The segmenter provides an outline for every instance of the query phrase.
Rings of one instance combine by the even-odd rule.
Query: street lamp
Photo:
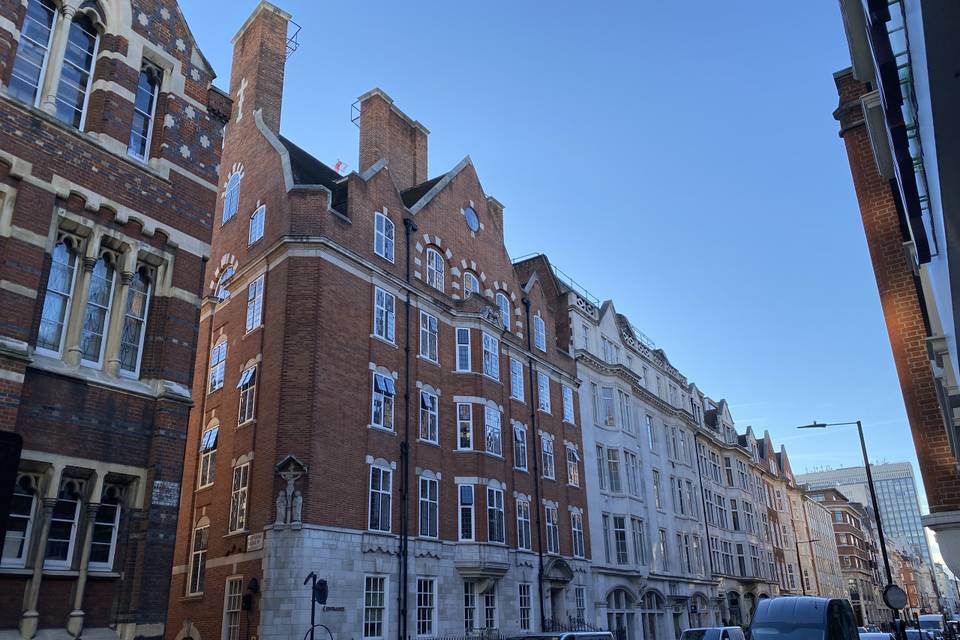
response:
[[[875,491],[871,468],[866,448],[862,425],[860,419],[854,422],[828,423],[819,423],[815,421],[808,425],[799,426],[798,429],[824,428],[836,426],[849,426],[856,425],[860,441],[862,455],[867,477],[867,481],[870,493],[885,570],[887,584],[884,589],[884,602],[892,609],[894,620],[899,620],[899,608],[890,603],[901,598],[903,591],[894,584],[886,547],[882,524],[882,520]],[[889,592],[893,586],[897,589],[898,593]]]
[[[799,577],[802,590],[802,595],[806,597],[807,593],[803,572],[804,571],[800,552],[800,543],[810,544],[811,563],[813,564],[814,573],[816,574],[816,570],[813,558],[814,554],[812,544],[814,542],[819,542],[821,539],[814,538],[807,540],[802,540],[796,539],[795,541],[798,563],[798,569],[800,573]],[[817,580],[819,586],[819,579],[818,581]]]

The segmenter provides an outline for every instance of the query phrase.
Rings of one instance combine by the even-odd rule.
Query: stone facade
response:
[[[0,342],[0,430],[22,434],[24,445],[0,570],[0,637],[91,637],[156,638],[163,634],[185,434],[191,402],[192,358],[196,347],[200,281],[209,249],[223,123],[230,111],[230,100],[211,86],[214,73],[197,47],[174,0],[90,2],[27,0],[0,4]]]

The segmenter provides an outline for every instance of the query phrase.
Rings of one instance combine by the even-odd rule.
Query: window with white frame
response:
[[[149,155],[152,136],[157,99],[162,82],[163,72],[156,65],[144,60],[141,65],[134,105],[134,111],[127,152],[132,157],[145,162]]]
[[[445,266],[443,256],[437,251],[429,247],[426,252],[427,266],[427,284],[441,292],[444,291],[444,272]]]
[[[472,405],[468,403],[457,403],[457,421],[458,441],[457,448],[460,450],[471,450],[473,446],[472,409]]]
[[[215,426],[203,432],[200,443],[199,460],[198,488],[202,488],[213,484],[215,480],[215,470],[216,454],[218,441],[219,427]]]
[[[595,396],[595,405],[597,409],[596,417],[599,424],[606,426],[616,426],[616,420],[614,402],[614,391],[613,387],[607,386],[599,386],[593,385]]]
[[[547,374],[543,372],[537,372],[537,376],[538,406],[539,410],[549,413],[551,412],[550,387],[549,378]]]
[[[475,539],[474,511],[475,503],[474,488],[472,485],[462,484],[458,486],[458,511],[459,533],[459,540],[464,541],[471,541]]]
[[[527,583],[518,583],[519,624],[521,631],[531,631],[531,614],[532,606],[531,585]]]
[[[224,618],[223,623],[223,640],[239,640],[240,636],[240,614],[242,607],[243,581],[243,577],[229,577],[226,582],[225,595],[223,614]]]
[[[548,505],[545,508],[547,547],[547,554],[560,554],[559,535],[559,527],[558,510],[556,506]]]
[[[99,505],[94,515],[93,535],[91,539],[88,566],[91,571],[111,571],[113,566],[122,505],[123,487],[113,484],[106,484],[102,490]]]
[[[374,335],[391,343],[395,343],[395,313],[396,301],[393,295],[378,287],[375,288]]]
[[[497,619],[498,621],[497,610],[496,583],[492,583],[483,594],[484,624],[484,629],[497,629]]]
[[[245,463],[233,468],[233,475],[230,514],[228,528],[228,533],[234,533],[246,530],[247,516],[247,504],[249,477],[249,463]]]
[[[383,640],[386,636],[385,618],[386,602],[386,576],[367,575],[364,579],[363,624],[363,638],[369,640]]]
[[[225,376],[225,364],[227,353],[227,341],[223,340],[214,346],[211,350],[208,392],[213,392],[223,387]]]
[[[579,461],[579,455],[574,445],[566,445],[567,482],[570,486],[580,487]]]
[[[529,501],[518,498],[516,502],[517,520],[517,534],[518,538],[517,543],[518,548],[524,550],[528,550],[532,549],[531,516],[530,503]]]
[[[434,478],[421,476],[419,480],[419,535],[425,537],[438,538],[438,481]]]
[[[585,557],[583,523],[582,514],[574,512],[571,515],[571,525],[572,541],[573,555],[577,558],[581,558]]]
[[[463,282],[464,298],[468,298],[472,295],[480,293],[480,286],[478,278],[470,271],[464,273]]]
[[[634,555],[636,563],[644,566],[647,562],[646,550],[647,552],[645,529],[643,521],[635,517],[631,517],[631,525],[634,550]]]
[[[77,265],[78,259],[75,246],[69,239],[62,239],[54,246],[51,257],[51,265],[48,277],[39,330],[36,345],[38,350],[49,352],[57,356],[61,354],[68,321],[77,274]],[[29,25],[31,18],[25,18],[25,25]],[[31,5],[38,4],[35,0],[31,0]]]
[[[554,447],[553,436],[542,432],[541,437],[541,460],[542,474],[544,478],[555,479],[555,470]]]
[[[246,331],[248,332],[262,325],[263,293],[264,281],[265,275],[261,275],[248,285],[248,295],[246,315]]]
[[[642,497],[642,482],[640,472],[640,464],[639,457],[635,454],[628,451],[624,451],[624,458],[626,467],[628,483],[628,490],[631,496]]]
[[[645,414],[645,421],[647,429],[648,441],[649,447],[651,452],[656,452],[658,439],[656,430],[651,416]]]
[[[536,347],[541,351],[546,352],[546,333],[544,320],[538,315],[533,316],[534,332],[534,342]]]
[[[59,13],[56,5],[50,0],[28,0],[8,90],[11,96],[33,106],[38,106],[42,96],[42,89],[48,61],[48,55],[52,37]]]
[[[572,388],[566,385],[562,385],[563,420],[568,423],[575,424],[573,392]]]
[[[70,23],[63,63],[56,94],[56,116],[64,123],[79,129],[83,129],[99,39],[99,35],[89,14],[85,12],[76,14]]]
[[[528,469],[527,454],[527,430],[525,426],[520,424],[513,424],[514,450],[514,468],[525,471]]]
[[[435,635],[436,607],[436,580],[433,578],[417,578],[417,585],[416,616],[416,626],[417,636],[422,637],[427,637]]]
[[[596,444],[596,464],[598,471],[598,486],[600,490],[606,490],[607,486],[604,447],[600,444]]]
[[[255,365],[244,370],[241,375],[237,387],[239,390],[239,399],[238,426],[255,419],[256,388],[257,366]]]
[[[504,492],[499,488],[487,487],[487,525],[488,541],[492,542],[505,543],[505,521]]]
[[[151,279],[146,268],[142,267],[133,275],[129,284],[119,350],[120,370],[121,375],[135,378],[139,375],[151,289]]]
[[[438,426],[439,422],[438,417],[438,399],[436,395],[427,391],[421,390],[420,395],[420,413],[419,436],[421,440],[435,444],[438,444]]]
[[[467,372],[472,371],[471,354],[471,348],[470,329],[461,327],[456,329],[456,371]]]
[[[521,360],[510,357],[510,367],[511,397],[524,402],[524,391],[523,366]]]
[[[420,335],[419,356],[433,362],[438,362],[438,321],[436,317],[421,310],[420,315]]]
[[[496,303],[499,309],[501,322],[503,327],[506,331],[510,331],[510,302],[508,297],[502,292],[498,292],[496,295]]]
[[[392,376],[374,371],[373,378],[372,408],[371,425],[382,429],[393,431],[394,427],[394,400],[396,393],[394,380]]]
[[[376,254],[381,257],[390,262],[394,262],[395,246],[395,225],[384,213],[375,212],[375,220],[374,249]]]
[[[115,257],[105,251],[96,262],[90,277],[80,339],[81,362],[87,366],[98,367],[102,364],[109,328],[114,289],[116,280]]]
[[[469,632],[474,630],[476,625],[476,586],[474,582],[467,580],[464,583],[463,597],[464,625],[464,629]]]
[[[612,518],[615,559],[617,564],[624,565],[629,563],[629,559],[626,524],[626,516],[614,515]]]
[[[611,492],[618,493],[622,492],[622,486],[620,470],[620,450],[613,448],[608,448],[606,452],[607,454],[607,465],[609,480],[609,487]]]
[[[483,334],[483,371],[485,375],[495,380],[500,380],[499,344],[498,339],[485,332]]]
[[[11,501],[0,563],[4,566],[23,567],[27,557],[38,497],[38,477],[30,474],[21,474],[16,480]]]
[[[579,621],[586,621],[586,592],[585,587],[577,586],[575,589],[575,598],[576,620]]]
[[[658,545],[660,570],[665,571],[670,571],[670,559],[668,553],[668,548],[667,531],[664,529],[659,529]]]
[[[486,452],[499,456],[503,454],[502,444],[501,421],[501,414],[499,410],[488,405],[485,409],[485,448]]]
[[[223,198],[224,203],[223,205],[222,224],[225,224],[236,215],[238,210],[240,185],[242,176],[240,171],[234,171],[228,178],[226,187]]]
[[[604,552],[604,559],[607,564],[612,563],[612,557],[610,543],[610,538],[611,534],[610,529],[610,515],[604,512],[601,517]]]
[[[369,513],[368,528],[373,531],[391,532],[392,506],[392,471],[388,468],[372,465],[370,473],[369,500]]]
[[[254,211],[250,217],[248,228],[248,245],[251,245],[262,239],[264,232],[265,214],[266,206],[261,203]]]
[[[228,266],[220,275],[218,279],[216,291],[216,296],[220,301],[224,301],[230,297],[231,293],[227,286],[230,280],[235,274],[235,270],[233,266]]]
[[[660,474],[658,470],[654,469],[652,472],[652,477],[655,501],[655,505],[658,510],[663,510],[662,488],[661,485]]]
[[[200,524],[194,529],[191,552],[190,567],[190,578],[188,586],[188,595],[201,594],[204,590],[205,574],[209,535],[209,526],[205,518],[201,520],[206,524]]]
[[[630,406],[630,396],[623,391],[619,389],[617,391],[620,411],[621,423],[623,429],[628,433],[632,433],[632,424]]]

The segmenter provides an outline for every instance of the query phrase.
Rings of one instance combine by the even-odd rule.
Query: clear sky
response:
[[[276,0],[302,27],[299,50],[288,60],[282,132],[330,165],[341,159],[356,169],[358,131],[350,120],[352,102],[368,89],[379,86],[395,99],[397,106],[430,129],[430,175],[442,174],[469,153],[487,192],[505,204],[506,240],[512,256],[542,251],[601,299],[614,298],[618,309],[665,349],[671,361],[710,396],[729,400],[738,429],[770,430],[776,445],[786,443],[795,471],[861,464],[855,429],[797,432],[793,427],[807,422],[863,419],[874,461],[916,461],[842,142],[832,113],[838,104],[832,73],[850,64],[837,1],[798,3],[736,0],[721,3],[699,0],[608,2],[415,2]],[[218,87],[228,87],[232,37],[257,1],[231,0],[232,13],[220,2],[181,0],[182,8],[202,50],[219,74]]]

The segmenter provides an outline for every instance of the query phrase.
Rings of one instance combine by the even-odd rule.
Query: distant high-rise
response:
[[[899,538],[916,547],[926,563],[932,567],[931,557],[923,526],[913,469],[909,462],[871,465],[885,535],[891,538]],[[809,489],[839,488],[849,500],[869,506],[871,502],[864,466],[858,466],[797,475],[798,483],[809,485]]]

